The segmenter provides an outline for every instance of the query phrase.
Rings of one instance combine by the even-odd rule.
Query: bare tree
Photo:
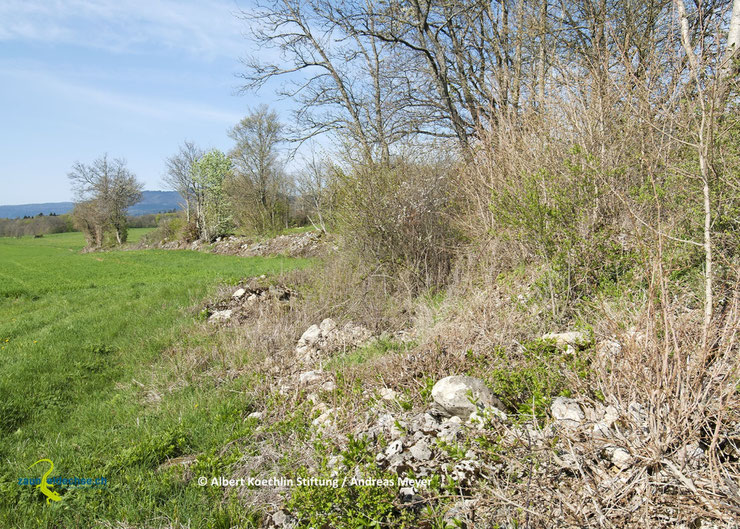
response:
[[[197,162],[205,153],[202,149],[198,147],[192,142],[185,140],[179,148],[178,152],[166,160],[166,174],[163,178],[163,182],[171,189],[178,192],[185,202],[185,208],[187,221],[190,222],[196,191],[196,187],[194,181],[194,167]]]
[[[107,218],[100,202],[95,200],[86,200],[76,204],[71,214],[74,226],[85,235],[88,246],[98,248],[103,245],[105,229]]]
[[[702,343],[706,352],[714,308],[714,288],[713,223],[713,196],[716,191],[718,177],[712,163],[716,139],[716,120],[718,110],[723,109],[725,102],[712,95],[717,94],[724,99],[727,95],[726,85],[731,81],[727,76],[738,69],[733,63],[738,54],[738,47],[740,43],[740,0],[734,0],[724,51],[717,45],[714,59],[707,51],[709,47],[701,45],[708,36],[709,28],[702,28],[692,34],[689,16],[683,0],[674,0],[678,15],[681,41],[687,60],[689,72],[693,81],[692,88],[699,118],[693,127],[694,138],[693,146],[698,157],[703,199],[703,240],[705,275],[704,325]]]
[[[320,158],[315,151],[311,151],[310,158],[305,159],[303,168],[299,172],[296,179],[299,193],[306,205],[308,220],[317,228],[326,234],[328,218],[331,216],[333,201],[330,175],[332,170],[330,162],[326,159]]]
[[[76,196],[75,201],[77,205],[87,204],[77,212],[81,215],[95,211],[93,215],[88,215],[87,221],[100,236],[94,238],[96,245],[102,244],[102,233],[107,229],[112,229],[119,245],[127,239],[127,228],[126,213],[127,209],[141,200],[143,186],[127,168],[125,160],[119,159],[110,160],[106,154],[87,165],[76,161],[68,176],[71,181]]]
[[[283,127],[274,111],[270,110],[265,104],[251,112],[229,131],[229,137],[236,142],[229,155],[234,165],[233,176],[229,183],[229,190],[233,197],[237,215],[243,223],[260,232],[273,230],[286,222],[288,210],[286,200],[288,184],[279,154],[278,147],[283,141]]]
[[[410,80],[416,72],[392,46],[368,32],[359,32],[355,26],[355,17],[360,16],[364,9],[373,10],[372,4],[342,5],[323,0],[278,0],[257,5],[257,9],[243,14],[257,28],[251,37],[262,48],[278,49],[285,61],[268,63],[253,58],[243,61],[247,69],[243,76],[246,81],[245,90],[258,89],[272,78],[287,77],[280,93],[301,103],[296,115],[296,126],[290,128],[290,139],[300,143],[322,133],[341,133],[341,141],[350,141],[357,147],[362,163],[388,163],[392,145],[418,130],[418,106],[409,101]],[[371,18],[366,22],[372,30],[375,18]]]

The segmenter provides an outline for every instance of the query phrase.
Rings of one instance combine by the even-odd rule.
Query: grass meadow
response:
[[[187,251],[141,250],[80,253],[85,241],[80,233],[67,233],[38,238],[0,239],[0,528],[163,526],[184,524],[190,527],[249,526],[249,513],[237,512],[223,499],[221,488],[201,488],[183,477],[182,467],[162,468],[162,463],[179,456],[199,454],[195,474],[215,475],[239,455],[220,451],[232,439],[249,437],[251,422],[240,420],[252,407],[243,389],[258,382],[242,376],[215,383],[205,377],[175,384],[164,394],[146,395],[145,387],[155,371],[173,369],[167,352],[196,340],[200,349],[219,347],[214,337],[199,326],[199,303],[223,284],[237,284],[240,279],[308,265],[306,260],[282,258],[244,258]],[[63,500],[49,503],[36,487],[19,485],[18,478],[41,476],[48,466],[27,467],[42,457],[54,461],[53,477],[106,477],[108,486],[96,488],[53,487]],[[134,241],[147,230],[131,230]]]

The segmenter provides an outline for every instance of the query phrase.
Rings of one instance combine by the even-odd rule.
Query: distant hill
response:
[[[128,213],[133,216],[169,211],[180,208],[181,197],[177,192],[171,191],[143,191],[143,197],[141,201],[129,209]],[[16,205],[0,205],[0,218],[15,218],[27,216],[35,216],[42,212],[45,215],[52,213],[60,215],[71,211],[74,205],[72,202],[56,202],[54,203],[43,203]]]

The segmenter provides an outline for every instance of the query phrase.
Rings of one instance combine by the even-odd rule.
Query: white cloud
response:
[[[44,90],[85,105],[97,105],[107,109],[121,111],[160,121],[202,121],[234,125],[242,116],[237,113],[196,102],[166,98],[146,97],[125,94],[71,81],[45,72],[28,70],[0,70],[0,74],[19,79],[30,86],[40,87]]]
[[[203,59],[222,56],[237,57],[244,51],[245,43],[243,36],[244,22],[235,16],[240,8],[235,0],[186,1],[166,0],[3,0],[0,4],[0,40],[16,40],[71,44],[120,52],[150,52],[162,47],[171,50],[181,50]]]

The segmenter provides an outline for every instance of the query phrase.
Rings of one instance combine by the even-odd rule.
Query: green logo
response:
[[[50,467],[46,473],[42,477],[40,484],[36,485],[47,498],[47,505],[52,501],[61,501],[61,497],[58,493],[51,490],[54,485],[48,485],[47,479],[52,472],[54,467],[53,462],[48,459],[40,459],[30,466],[29,469],[39,463],[44,462],[49,463]]]

